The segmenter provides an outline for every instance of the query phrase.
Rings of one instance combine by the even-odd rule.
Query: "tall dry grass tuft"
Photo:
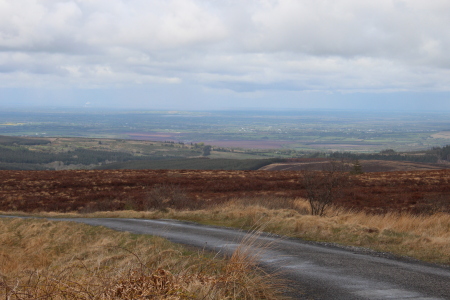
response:
[[[164,239],[118,232],[104,228],[65,222],[51,222],[42,220],[0,219],[0,297],[7,299],[153,299],[281,299],[280,290],[275,278],[262,272],[247,253],[243,254],[239,249],[228,259],[215,258],[207,253],[189,251]]]

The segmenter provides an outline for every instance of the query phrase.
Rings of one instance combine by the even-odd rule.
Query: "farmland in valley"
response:
[[[417,113],[342,111],[214,111],[207,112],[177,111],[111,111],[86,109],[80,110],[6,111],[0,111],[0,135],[38,137],[69,137],[102,138],[182,143],[186,144],[202,142],[216,147],[229,147],[247,149],[258,149],[260,154],[272,154],[279,149],[301,152],[306,151],[333,151],[376,152],[386,149],[393,149],[397,151],[411,151],[428,149],[435,146],[443,146],[450,143],[448,113]]]

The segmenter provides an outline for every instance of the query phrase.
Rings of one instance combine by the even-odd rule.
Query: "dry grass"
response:
[[[216,209],[211,212],[197,212],[197,214],[173,213],[173,217],[188,219],[222,225],[247,228],[260,223],[267,223],[266,230],[278,234],[318,241],[323,241],[370,248],[378,251],[389,252],[399,255],[413,257],[418,259],[437,263],[450,264],[450,214],[442,213],[431,215],[414,215],[406,213],[390,213],[382,215],[375,215],[362,212],[354,212],[333,207],[329,209],[324,217],[314,216],[304,213],[308,205],[306,201],[297,198],[293,203],[296,207],[280,209],[269,209],[257,203],[252,206],[243,206],[236,202]]]
[[[295,199],[283,197],[265,196],[249,198],[237,198],[218,206],[213,206],[207,209],[190,211],[180,211],[171,209],[145,212],[127,211],[99,212],[82,216],[97,217],[118,217],[155,219],[160,218],[169,218],[193,221],[201,223],[250,229],[263,224],[267,224],[265,230],[273,233],[317,241],[323,241],[369,248],[379,251],[392,253],[403,256],[407,256],[430,262],[450,264],[450,214],[444,213],[438,213],[431,215],[416,215],[405,213],[369,214],[362,212],[355,212],[334,207],[329,208],[324,217],[309,215],[309,204],[303,199],[299,198]],[[44,213],[43,216],[51,217],[61,214]],[[64,215],[76,217],[81,215],[75,213]]]
[[[316,241],[323,241],[369,248],[379,251],[392,253],[403,256],[407,256],[426,261],[446,264],[450,264],[450,214],[440,213],[429,215],[414,215],[406,213],[389,213],[382,215],[375,215],[362,212],[355,212],[333,207],[329,209],[324,217],[314,216],[307,214],[308,203],[300,198],[291,202],[296,206],[291,208],[277,209],[271,209],[257,203],[253,206],[241,205],[237,201],[213,210],[193,213],[175,212],[170,217],[187,219],[221,225],[248,228],[263,223],[267,224],[266,230],[274,233]]]
[[[6,299],[193,299],[280,299],[279,287],[274,277],[263,273],[240,247],[230,259],[214,258],[204,253],[188,251],[180,246],[172,244],[161,238],[118,232],[104,228],[65,222],[51,222],[43,220],[0,219],[0,296]]]

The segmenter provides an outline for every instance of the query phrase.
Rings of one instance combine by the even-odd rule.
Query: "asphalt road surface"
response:
[[[174,242],[220,252],[226,254],[231,254],[242,241],[249,243],[251,251],[255,253],[260,265],[269,270],[279,272],[280,276],[287,279],[294,290],[290,295],[293,299],[326,299],[339,300],[368,299],[394,299],[425,300],[450,299],[450,268],[416,261],[404,258],[397,258],[391,255],[353,247],[342,247],[331,244],[306,242],[298,239],[283,238],[278,236],[266,234],[253,235],[250,239],[247,232],[234,229],[200,225],[195,223],[170,220],[116,219],[96,219],[83,218],[79,219],[55,219],[62,221],[72,221],[104,226],[117,230],[143,234],[158,235]]]

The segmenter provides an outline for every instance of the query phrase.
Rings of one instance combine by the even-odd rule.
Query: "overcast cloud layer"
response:
[[[420,107],[435,96],[435,103],[450,109],[450,66],[450,0],[379,0],[375,1],[351,0],[135,0],[0,0],[0,101],[7,103],[21,102],[85,104],[167,108],[276,107],[338,107],[366,101],[378,102],[375,95],[379,95],[380,102],[415,103]]]

